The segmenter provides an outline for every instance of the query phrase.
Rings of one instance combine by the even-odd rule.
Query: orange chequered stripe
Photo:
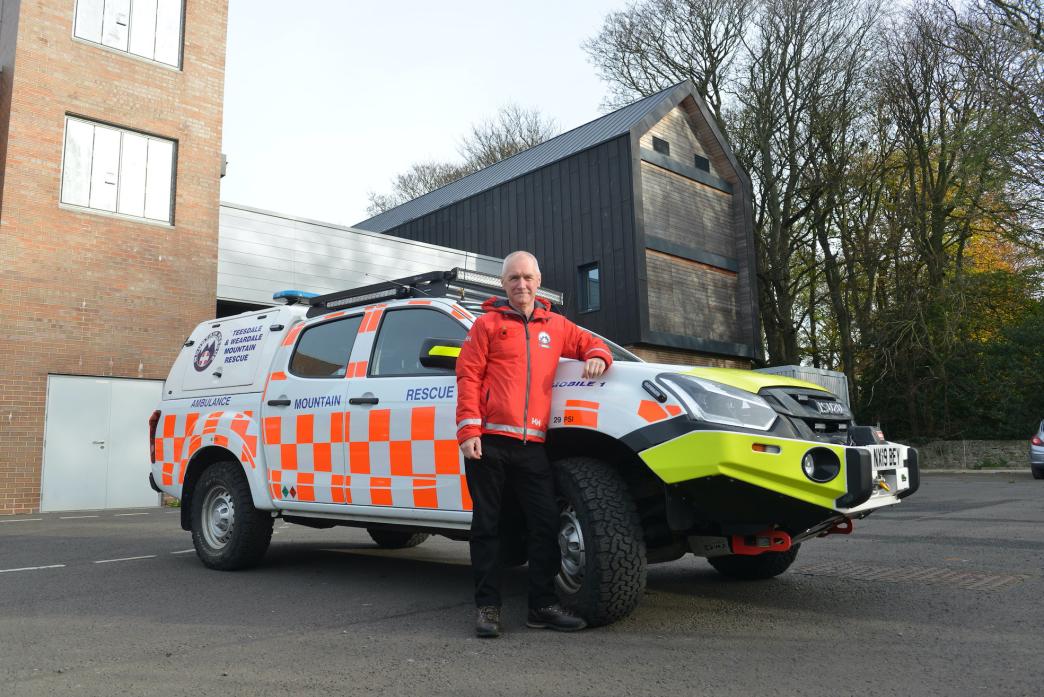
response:
[[[353,474],[370,474],[369,442],[351,442],[349,445],[349,471]]]
[[[667,405],[665,408],[669,414],[673,417],[679,415],[683,409],[678,405]]]
[[[296,491],[297,489],[297,499],[300,501],[311,502],[315,502],[314,483],[314,473],[299,472],[297,476]]]
[[[456,440],[436,440],[434,444],[435,462],[435,466],[436,474],[461,474],[460,461],[460,452],[458,444]]]
[[[411,418],[411,439],[415,441],[435,440],[435,419],[436,409],[433,405],[429,407],[417,407],[412,409]]]
[[[297,337],[304,327],[304,323],[299,323],[289,331],[283,341],[282,346],[292,346],[296,340]]]
[[[270,482],[270,491],[273,499],[278,500],[282,498],[281,487],[281,470],[269,470]]]
[[[391,441],[389,445],[390,468],[392,476],[412,476],[413,472],[412,461],[412,445],[411,441]]]
[[[278,372],[273,372],[270,376],[270,381],[282,381],[287,380],[287,376],[285,372],[281,371],[276,371]]]
[[[455,307],[451,309],[451,313],[455,318],[462,319],[470,319],[469,316]]]
[[[275,416],[271,416],[263,418],[263,442],[268,445],[277,445],[281,443],[281,417]]]
[[[215,433],[221,418],[223,416],[223,412],[212,412],[207,417],[204,423],[202,434],[205,435]]]
[[[334,503],[351,503],[350,492],[347,490],[346,481],[351,479],[342,475],[335,474],[331,476],[331,501]]]
[[[163,438],[154,438],[155,457],[155,461],[162,461],[166,459],[164,456]]]
[[[377,329],[385,305],[378,305],[366,311],[358,332],[360,334],[372,332]]]
[[[176,415],[168,414],[164,418],[162,437],[167,438],[171,438],[175,436],[176,420]]]
[[[390,409],[374,409],[369,412],[369,442],[383,442],[389,440],[390,426]]]
[[[345,439],[344,434],[348,432],[349,416],[349,412],[335,412],[330,415],[330,431],[332,443],[343,443]]]
[[[465,510],[472,510],[473,506],[465,475],[461,475],[460,478],[462,509]]]
[[[316,443],[312,446],[313,452],[313,467],[316,472],[332,472],[332,447],[330,443]]]
[[[200,417],[200,414],[196,412],[191,412],[186,415],[186,420],[185,435],[187,436],[195,432],[195,427]]]
[[[301,444],[308,444],[313,442],[314,420],[314,414],[298,414],[296,418],[296,443]]]
[[[370,478],[370,489],[371,503],[374,505],[382,505],[391,506],[393,502],[392,499],[391,482],[391,478],[376,477]]]
[[[162,467],[162,483],[167,486],[173,486],[173,463],[164,463]]]
[[[347,367],[345,377],[347,379],[358,377],[365,377],[366,375],[368,363],[367,361],[360,361],[356,362],[350,362]]]
[[[407,305],[431,305],[433,301],[429,300],[425,300],[422,299],[418,300],[410,300]]]
[[[227,436],[220,434],[215,434],[213,438],[213,444],[217,446],[226,447],[227,449],[229,441]]]
[[[413,499],[414,507],[421,508],[438,508],[438,499],[435,479],[429,479],[415,478],[413,482]]]
[[[599,402],[594,402],[582,400],[567,400],[564,407],[576,407],[586,409],[598,410],[600,406]]]
[[[323,316],[324,321],[333,319],[341,317],[346,315],[346,311],[340,311],[334,313]]]
[[[280,446],[280,458],[281,468],[285,470],[298,470],[297,446],[294,444],[284,444]]]

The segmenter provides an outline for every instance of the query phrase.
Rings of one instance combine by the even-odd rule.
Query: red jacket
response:
[[[613,359],[605,344],[561,315],[551,313],[549,303],[539,297],[528,323],[504,298],[490,298],[482,306],[485,312],[473,325],[464,343],[456,364],[457,386],[457,438],[459,443],[481,434],[496,434],[534,442],[544,442],[550,412],[552,383],[561,357],[585,360],[596,357],[603,359],[608,367]]]

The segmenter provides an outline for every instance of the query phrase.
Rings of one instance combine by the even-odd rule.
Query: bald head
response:
[[[524,251],[517,251],[508,255],[504,261],[501,281],[512,307],[527,317],[531,315],[534,308],[536,293],[541,281],[541,276],[536,258],[531,253]]]

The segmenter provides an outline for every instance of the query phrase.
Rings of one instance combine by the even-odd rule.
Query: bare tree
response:
[[[373,216],[453,182],[549,139],[557,133],[557,124],[551,119],[546,118],[537,110],[526,109],[512,103],[501,108],[493,118],[471,126],[470,132],[461,139],[458,148],[462,160],[458,162],[442,162],[434,161],[415,163],[405,172],[394,176],[390,193],[368,192],[368,213]]]
[[[601,76],[611,87],[606,106],[617,107],[632,102],[638,96],[647,96],[687,79],[692,81],[719,121],[724,98],[732,72],[732,67],[755,5],[754,0],[647,0],[608,15],[599,34],[582,45]]]

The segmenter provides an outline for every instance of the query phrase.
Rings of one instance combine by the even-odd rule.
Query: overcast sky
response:
[[[456,158],[458,141],[472,123],[492,117],[500,106],[511,101],[555,119],[563,132],[599,116],[606,90],[579,44],[597,33],[608,12],[625,8],[627,0],[533,0],[502,2],[471,0],[358,2],[354,0],[229,0],[223,147],[230,163],[221,187],[221,200],[348,226],[367,218],[367,191],[387,191],[392,177],[420,160]]]

